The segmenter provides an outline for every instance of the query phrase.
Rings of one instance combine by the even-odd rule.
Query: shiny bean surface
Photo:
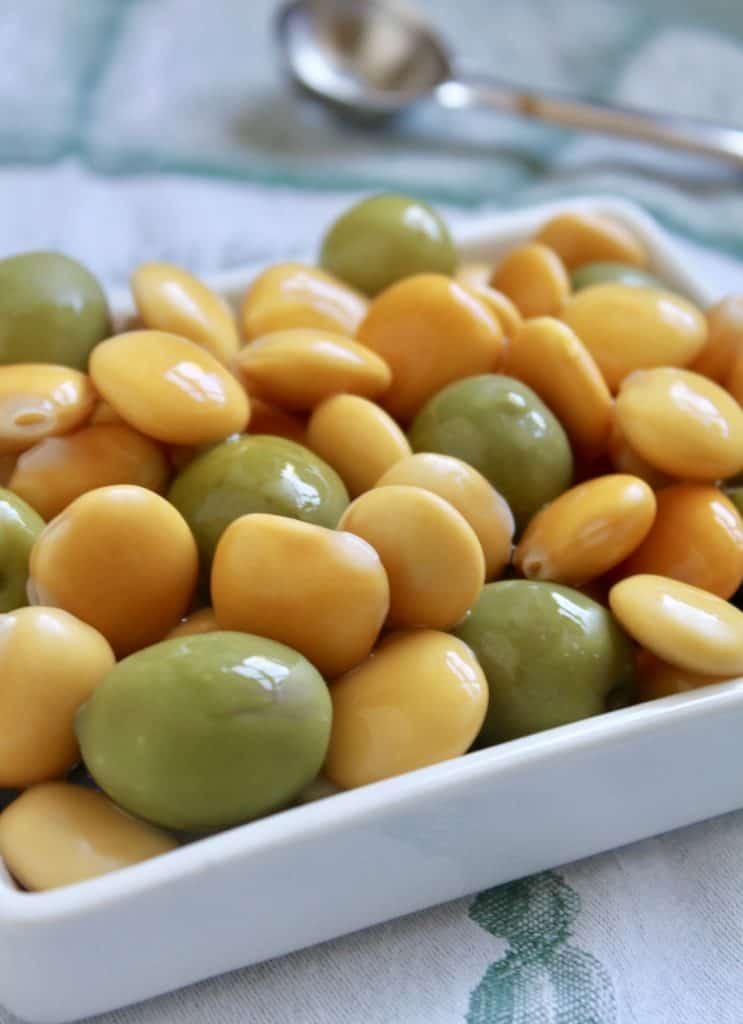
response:
[[[594,358],[612,391],[617,391],[623,379],[634,370],[662,366],[686,366],[700,354],[707,340],[707,326],[703,314],[689,301],[671,292],[620,284],[606,284],[584,289],[570,298],[560,316],[575,332]]]
[[[0,367],[0,454],[11,454],[26,450],[45,437],[64,434],[81,425],[91,414],[95,404],[95,392],[88,376],[72,368],[42,364],[17,364]]]
[[[570,284],[567,272],[558,255],[550,248],[538,242],[531,242],[516,247],[509,251],[496,267],[489,281],[492,287],[506,294],[513,302],[523,317],[528,318],[558,314],[569,297]]]
[[[612,612],[626,630],[640,645],[671,665],[693,672],[714,675],[736,676],[743,673],[743,613],[726,601],[702,589],[665,577],[644,574],[626,578],[612,587],[609,597]]]
[[[245,346],[234,363],[249,391],[288,410],[297,411],[309,410],[333,395],[346,392],[374,398],[384,394],[389,387],[392,377],[390,368],[385,361],[367,347],[341,335],[314,329],[292,329],[267,335]]]
[[[646,701],[689,691],[705,686],[723,682],[732,677],[725,676],[694,673],[663,661],[648,651],[640,650],[636,658],[637,684],[638,682],[637,697],[639,701]]]
[[[0,815],[0,852],[13,876],[28,890],[34,892],[46,891],[98,877],[176,849],[177,841],[165,833],[124,813],[102,794],[91,789],[62,782],[49,782],[32,787],[23,794]]]
[[[529,319],[510,341],[504,370],[528,384],[557,416],[577,450],[585,457],[595,456],[605,449],[612,423],[612,399],[607,386],[593,358],[580,340],[567,325],[551,317]]]
[[[251,412],[247,433],[257,435],[272,435],[288,439],[302,445],[306,444],[307,424],[305,418],[288,412],[280,407],[264,401],[252,395],[250,400]]]
[[[638,478],[617,474],[595,478],[570,489],[536,514],[527,527],[514,554],[514,564],[528,578],[579,586],[602,575],[625,559],[646,537],[653,524],[656,508],[655,495],[648,485]]]
[[[357,291],[321,269],[300,263],[281,263],[268,268],[255,279],[248,289],[241,305],[240,319],[243,335],[248,341],[276,331],[298,328],[313,328],[353,337],[369,306],[366,298]]]
[[[217,547],[211,572],[211,591],[214,611],[219,627],[263,636],[281,642],[304,655],[325,677],[332,678],[352,668],[369,654],[389,611],[390,593],[386,572],[376,551],[364,539],[340,529],[336,531],[274,515],[251,514],[235,521],[225,531]]]
[[[155,491],[163,491],[171,474],[165,454],[156,443],[124,424],[90,426],[63,437],[45,439],[20,456],[10,480],[9,487],[27,502],[48,522],[82,494],[99,487],[116,484],[133,484]]]
[[[598,261],[614,261],[639,267],[647,266],[648,258],[644,247],[631,231],[619,222],[595,213],[583,212],[568,212],[559,214],[548,221],[536,235],[536,240],[552,248],[560,257],[566,267],[571,270]]]
[[[465,518],[476,534],[484,552],[487,580],[499,577],[510,560],[515,526],[513,516],[507,503],[482,474],[460,459],[435,453],[419,453],[399,460],[377,480],[376,486],[405,485],[420,487],[444,498]]]
[[[614,415],[608,445],[608,453],[611,464],[614,470],[619,473],[629,474],[640,478],[655,490],[672,484],[674,479],[653,466],[640,456],[629,444],[623,434]]]
[[[658,491],[656,517],[650,532],[622,567],[623,575],[649,574],[670,577],[703,589],[726,599],[732,597],[743,581],[743,520],[736,507],[718,488],[701,484],[678,484]]]
[[[719,382],[725,382],[731,372],[738,357],[743,351],[743,294],[727,296],[707,310],[708,340],[700,354],[690,367],[694,371]]]
[[[0,748],[0,787],[24,787],[61,776],[75,764],[80,755],[73,728],[75,714],[114,665],[114,654],[103,636],[84,622],[57,608],[31,607],[0,615],[0,718],[3,730]]]
[[[99,488],[76,499],[43,530],[31,552],[29,591],[35,603],[60,607],[95,627],[105,636],[119,657],[160,640],[186,613],[196,584],[198,557],[195,541],[182,515],[162,497],[141,487],[124,485]]]
[[[474,603],[484,582],[485,564],[482,548],[476,534],[464,518],[448,501],[422,488],[396,485],[372,490],[353,501],[341,517],[338,528],[362,536],[378,553],[389,578],[390,592],[389,624],[396,627],[420,626],[445,630],[456,624]]]
[[[728,374],[725,380],[725,388],[741,406],[743,403],[743,351],[736,357]]]
[[[506,337],[511,340],[522,325],[523,319],[518,309],[512,300],[502,292],[489,285],[489,271],[488,278],[483,284],[470,284],[466,281],[459,282],[470,291],[478,301],[482,302],[494,315],[499,322]]]
[[[663,472],[676,477],[702,481],[719,479],[734,475],[743,469],[743,411],[735,400],[718,385],[701,375],[671,367],[634,372],[623,383],[616,402],[616,417],[620,429],[633,449],[650,464]]]
[[[338,395],[326,400],[314,410],[307,427],[307,445],[337,471],[352,498],[372,488],[382,475],[393,465],[411,454],[410,446],[405,435],[392,417],[376,404],[357,395]]]
[[[223,363],[228,363],[238,350],[239,342],[234,316],[224,300],[197,278],[183,269],[168,263],[149,262],[139,266],[132,275],[131,287],[144,327],[176,334],[200,345]]]
[[[392,369],[392,384],[380,403],[396,418],[408,421],[432,395],[451,382],[467,376],[495,369],[501,360],[504,342],[501,325],[485,304],[477,299],[463,286],[442,275],[426,274],[407,278],[383,292],[372,304],[358,331],[358,340],[379,354]]]
[[[144,434],[160,441],[184,445],[215,442],[245,428],[249,417],[249,401],[240,385],[216,358],[199,345],[178,336],[161,331],[143,330],[121,334],[98,345],[91,356],[90,371],[96,388],[125,421]]]
[[[345,789],[363,785],[462,755],[473,742],[482,724],[488,701],[487,685],[481,668],[471,650],[461,641],[447,634],[429,630],[418,630],[390,634],[373,655],[358,667],[332,684],[333,722],[324,771],[328,779]]]

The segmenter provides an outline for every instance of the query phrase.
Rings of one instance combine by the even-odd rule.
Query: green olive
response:
[[[566,435],[560,423],[532,389],[515,379],[500,375],[489,374],[462,379],[448,386],[431,398],[414,421],[408,437],[414,452],[436,452],[460,458],[482,473],[507,501],[520,528],[547,502],[552,500],[570,486],[573,468],[572,452]]]
[[[189,463],[172,484],[168,499],[183,515],[195,536],[200,552],[203,574],[208,572],[218,540],[228,525],[240,516],[254,512],[281,515],[333,529],[349,502],[347,491],[339,476],[330,466],[305,447],[287,439],[265,435],[252,435],[229,439],[212,447]]]
[[[28,504],[11,491],[0,488],[0,612],[7,612],[28,604],[26,589],[29,572],[29,559],[31,548],[44,527],[44,521]]]
[[[55,252],[26,252],[0,261],[0,364],[25,363],[49,363],[87,370],[89,352],[97,343],[111,334],[111,324],[106,298],[97,280],[81,265],[65,255]]]
[[[606,608],[572,588],[546,582],[510,580],[486,585],[476,605],[455,632],[474,651],[486,675],[490,697],[487,715],[480,736],[480,743],[489,745],[568,723],[628,704],[633,694],[634,668],[632,645]]]
[[[77,732],[85,764],[100,787],[126,811],[160,826],[191,832],[204,832],[237,825],[288,805],[319,774],[330,738],[331,704],[327,686],[318,672],[305,658],[285,645],[249,634],[218,632],[168,640],[133,654],[115,665],[77,715]]]
[[[454,272],[457,262],[456,251],[446,224],[437,212],[424,202],[404,195],[382,194],[361,201],[347,211],[330,227],[323,240],[320,257],[321,266],[348,284],[369,295],[374,295],[396,281],[413,274],[432,272],[450,275]]]
[[[666,286],[655,276],[632,265],[618,262],[600,261],[583,265],[570,274],[570,281],[573,292],[594,285],[612,283],[664,289]]]

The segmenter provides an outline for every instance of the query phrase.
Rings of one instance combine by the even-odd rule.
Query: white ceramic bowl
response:
[[[522,876],[743,806],[740,741],[743,730],[743,679],[598,716],[284,812],[201,841],[154,860],[93,881],[43,894],[20,893],[0,865],[0,1000],[17,1015],[37,1022],[62,1022],[101,1012]],[[460,251],[469,258],[491,257],[526,236],[558,208],[588,208],[605,212],[629,225],[648,245],[656,273],[704,305],[709,299],[649,217],[624,202],[584,199],[486,219],[459,236]],[[211,283],[233,301],[256,272],[254,268],[216,276]],[[131,312],[125,299],[116,302],[120,320]]]

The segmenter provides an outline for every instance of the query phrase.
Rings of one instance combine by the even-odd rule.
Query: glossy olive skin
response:
[[[466,378],[444,388],[425,405],[414,421],[408,437],[414,452],[436,452],[460,458],[484,475],[509,504],[518,527],[522,527],[547,502],[555,498],[570,486],[573,470],[572,452],[566,434],[560,423],[530,387],[510,377],[490,374]]]
[[[430,272],[453,275],[457,261],[455,248],[447,227],[438,213],[425,203],[405,195],[381,194],[361,201],[338,218],[325,235],[321,248],[320,261],[322,268],[366,294],[375,295],[391,284],[409,275]]]
[[[664,285],[658,278],[636,266],[620,262],[598,261],[578,267],[570,275],[570,281],[573,292],[594,285],[612,283],[658,288],[662,289]]]
[[[24,501],[11,491],[0,487],[0,612],[7,612],[28,604],[26,592],[26,585],[29,573],[29,562],[30,550],[45,524],[41,517]]]
[[[128,812],[161,826],[194,832],[210,831],[247,821],[287,805],[319,772],[329,743],[331,704],[325,681],[307,660],[287,646],[246,633],[217,632],[164,641],[122,660],[107,676],[77,715],[77,732],[85,762],[94,779],[113,800]]]
[[[183,515],[195,536],[201,556],[203,570],[208,571],[218,540],[228,525],[242,515],[256,512],[282,515],[334,529],[349,500],[346,489],[340,478],[330,466],[309,450],[285,438],[255,435],[222,442],[190,462],[174,481],[167,498]]]
[[[480,737],[481,744],[489,745],[578,720],[627,704],[633,692],[634,666],[632,646],[607,609],[572,588],[547,582],[511,580],[486,585],[477,604],[455,632],[475,653],[488,679],[490,702]]]
[[[98,282],[83,266],[61,253],[40,251],[19,254],[0,261],[0,363],[50,363],[85,370],[91,349],[111,333],[111,324],[106,298]]]

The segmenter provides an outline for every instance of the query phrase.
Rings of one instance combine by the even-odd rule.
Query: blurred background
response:
[[[277,0],[7,0],[0,9],[0,251],[57,246],[77,256],[110,281],[121,281],[142,258],[167,258],[201,271],[310,251],[330,217],[359,192],[391,188],[413,192],[443,204],[453,219],[471,217],[482,207],[512,207],[540,199],[583,193],[620,194],[640,201],[672,229],[733,256],[743,256],[743,177],[730,166],[637,144],[571,133],[487,111],[451,113],[425,102],[383,129],[353,125],[299,94],[289,84],[280,63],[272,29]],[[738,0],[455,0],[406,0],[439,29],[463,64],[513,80],[594,97],[743,124],[743,4]]]

